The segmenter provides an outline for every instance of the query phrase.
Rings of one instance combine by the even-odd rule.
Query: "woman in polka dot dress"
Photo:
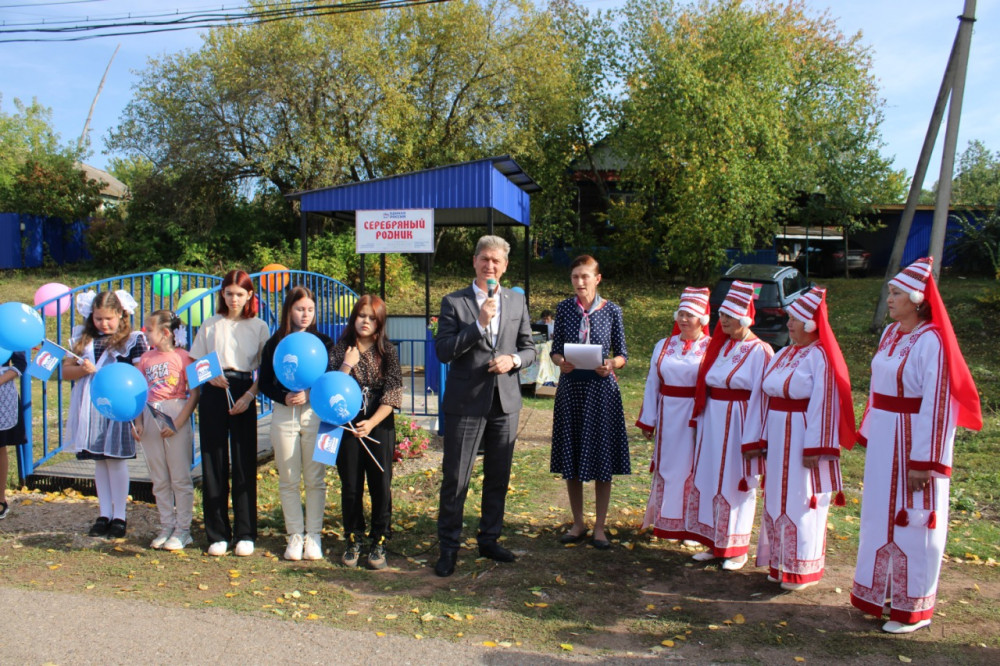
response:
[[[571,280],[577,297],[564,300],[557,307],[551,356],[561,373],[555,400],[550,472],[561,474],[566,481],[573,522],[572,528],[559,539],[563,544],[583,541],[587,531],[583,518],[583,482],[595,481],[596,514],[591,545],[600,550],[611,548],[603,529],[610,499],[612,475],[630,474],[630,458],[621,396],[614,372],[627,364],[627,354],[621,308],[596,294],[601,278],[598,263],[590,255],[582,255],[571,263]],[[601,344],[604,364],[595,370],[578,370],[563,356],[566,343]]]

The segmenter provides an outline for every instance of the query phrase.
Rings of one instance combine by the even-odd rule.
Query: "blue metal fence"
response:
[[[84,322],[73,306],[76,296],[87,291],[125,290],[133,296],[139,305],[132,321],[135,328],[143,328],[146,315],[158,309],[171,309],[180,314],[189,312],[198,323],[212,315],[221,285],[222,277],[196,273],[184,272],[172,273],[180,282],[179,288],[170,292],[158,294],[153,290],[153,279],[158,273],[146,272],[102,279],[71,289],[69,303],[64,303],[64,295],[36,305],[41,314],[47,306],[55,315],[46,317],[46,338],[67,348],[75,327]],[[318,329],[336,340],[345,326],[357,294],[341,282],[317,273],[290,270],[277,272],[251,274],[259,301],[258,314],[274,332],[280,322],[281,305],[287,290],[296,285],[307,286],[316,296],[316,313]],[[22,377],[21,389],[24,400],[24,422],[31,425],[27,430],[28,442],[16,448],[21,482],[38,468],[63,450],[65,421],[68,416],[70,389],[63,381],[40,382],[40,404],[35,405],[30,378]],[[435,415],[437,404],[429,394],[419,399],[413,366],[408,371],[411,393],[409,414]],[[178,309],[182,296],[194,289],[206,289],[205,294]],[[428,344],[427,340],[394,340],[398,348],[408,345],[409,357],[415,357],[413,345]],[[270,401],[261,395],[258,405],[258,419],[271,413]],[[191,326],[188,331],[188,348],[194,339],[199,327]],[[200,452],[196,444],[193,467],[200,464]],[[433,352],[421,350],[420,357],[433,356]]]

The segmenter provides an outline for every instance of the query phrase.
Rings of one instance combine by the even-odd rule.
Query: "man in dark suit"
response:
[[[521,401],[518,371],[535,360],[530,319],[523,294],[500,288],[498,283],[508,264],[509,243],[496,236],[484,236],[478,241],[473,261],[476,277],[473,285],[443,297],[435,342],[438,359],[450,365],[442,402],[444,417],[444,456],[438,527],[440,555],[434,572],[443,578],[454,572],[461,536],[465,500],[477,452],[482,442],[484,451],[481,517],[477,538],[480,555],[502,562],[514,562],[515,555],[499,544]]]

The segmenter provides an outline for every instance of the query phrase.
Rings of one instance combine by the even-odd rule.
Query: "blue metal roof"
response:
[[[286,195],[291,199],[300,198],[302,212],[315,212],[332,216],[358,210],[430,208],[435,209],[435,226],[467,226],[486,225],[491,209],[494,225],[530,225],[529,195],[541,189],[510,156],[498,156],[414,172]]]

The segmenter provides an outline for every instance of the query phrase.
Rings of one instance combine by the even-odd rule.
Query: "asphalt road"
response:
[[[595,661],[591,659],[553,657],[509,649],[500,649],[391,635],[379,637],[373,632],[348,631],[313,623],[296,622],[217,609],[170,608],[144,602],[83,595],[0,587],[0,605],[4,610],[0,646],[0,661],[4,664],[175,664],[192,663],[261,664],[430,664],[442,666],[476,664],[525,664],[540,665]],[[648,662],[648,657],[613,659],[617,663]]]

